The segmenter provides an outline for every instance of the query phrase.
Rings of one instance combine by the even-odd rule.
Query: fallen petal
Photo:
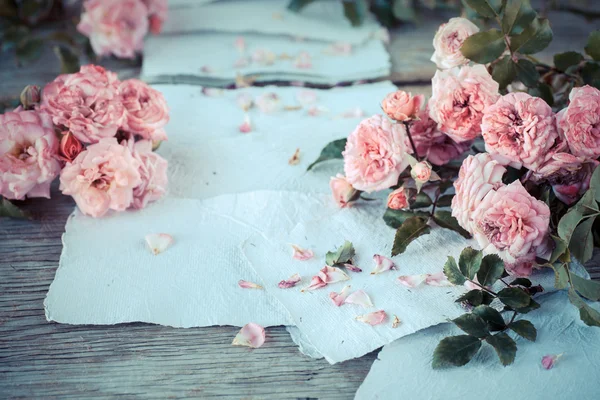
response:
[[[362,272],[362,269],[349,263],[344,263],[343,266],[348,270],[354,272]]]
[[[275,62],[276,58],[275,54],[269,50],[265,49],[258,49],[253,52],[251,57],[253,61],[259,64],[264,65],[271,65]]]
[[[239,127],[239,131],[242,133],[248,133],[252,131],[252,126],[249,115],[245,115],[244,120],[244,121]]]
[[[353,109],[345,112],[341,114],[341,117],[344,118],[360,118],[365,116],[365,112],[361,109],[358,107],[357,107]]]
[[[401,321],[395,314],[392,323],[392,328],[397,328],[401,323]]]
[[[317,100],[317,95],[316,91],[308,89],[298,91],[296,97],[297,101],[302,105],[305,106],[310,104],[314,104]]]
[[[345,303],[359,305],[365,308],[372,307],[373,307],[373,304],[368,294],[362,290],[359,290],[352,293],[345,299]]]
[[[292,244],[293,252],[292,258],[302,261],[305,261],[310,259],[314,257],[314,253],[312,250],[308,249],[304,249],[296,245]]]
[[[374,326],[380,324],[385,320],[387,316],[385,312],[386,311],[380,310],[375,312],[374,312],[356,317],[356,320],[359,321],[366,323],[372,326]]]
[[[343,281],[349,280],[350,278],[344,271],[336,267],[326,266],[319,271],[318,275],[322,281],[328,284]]]
[[[297,273],[293,275],[287,280],[283,280],[279,282],[278,287],[282,289],[292,288],[293,287],[297,285],[301,280],[301,276]]]
[[[241,288],[252,289],[264,289],[262,286],[255,283],[243,280],[239,280],[238,283],[238,284]]]
[[[295,152],[288,161],[289,165],[297,165],[300,161],[300,150],[298,147]]]
[[[145,240],[152,253],[156,256],[166,250],[172,243],[173,239],[171,235],[163,233],[156,234],[149,234],[145,236]]]
[[[325,48],[323,51],[325,54],[336,55],[350,55],[352,51],[352,45],[351,43],[343,42],[336,42]]]
[[[301,52],[297,57],[295,63],[295,67],[301,69],[308,69],[312,68],[312,63],[310,54],[306,52]]]
[[[279,96],[274,93],[264,93],[256,99],[255,103],[262,113],[271,113],[279,110],[281,106]]]
[[[223,95],[224,93],[225,92],[221,89],[215,88],[208,88],[206,87],[202,89],[203,96],[204,95],[208,97],[218,97]]]
[[[310,291],[314,290],[327,286],[326,282],[322,280],[320,276],[313,276],[311,279],[310,285],[307,287],[301,290],[302,292],[306,291]]]
[[[236,68],[242,68],[246,67],[250,64],[250,60],[246,57],[240,57],[234,62],[233,67]]]
[[[307,110],[307,114],[310,116],[318,116],[328,111],[327,108],[320,106],[312,106]]]
[[[252,96],[248,93],[243,92],[239,94],[236,98],[236,103],[242,110],[247,111],[253,106],[253,101]]]
[[[254,348],[259,348],[264,344],[265,340],[265,331],[263,327],[257,324],[253,323],[248,323],[241,329],[233,340],[232,345],[241,346],[246,346]]]
[[[374,270],[370,273],[372,274],[376,274],[387,271],[392,269],[396,269],[394,262],[390,259],[386,257],[376,254],[373,257],[375,264],[376,264]]]
[[[213,68],[207,65],[201,67],[201,72],[205,73],[210,74],[214,72]]]
[[[241,53],[244,53],[246,49],[246,47],[245,38],[240,36],[241,37],[237,37],[234,43],[234,47]]]
[[[344,303],[346,299],[349,295],[349,292],[351,287],[352,286],[348,285],[344,287],[340,293],[332,292],[330,292],[329,296],[330,298],[337,307],[339,307]]]
[[[559,353],[561,354],[553,355],[547,355],[543,357],[541,361],[543,368],[547,369],[547,370],[551,369],[558,360],[565,353]]]
[[[425,281],[426,285],[439,287],[454,286],[454,285],[447,280],[447,278],[443,272],[444,271],[440,271],[440,272],[433,274],[429,274]]]
[[[398,283],[410,288],[414,288],[421,285],[421,284],[425,282],[429,275],[430,274],[420,274],[416,275],[410,275],[400,276],[396,279]]]

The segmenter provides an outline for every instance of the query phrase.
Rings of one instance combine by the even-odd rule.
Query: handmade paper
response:
[[[600,329],[587,326],[580,320],[578,310],[569,303],[565,291],[544,296],[540,299],[541,309],[522,316],[534,324],[537,329],[537,342],[530,342],[508,332],[517,341],[518,349],[514,364],[503,368],[493,349],[484,343],[479,353],[466,366],[434,371],[431,366],[432,355],[439,341],[445,337],[463,333],[451,324],[444,324],[427,329],[396,341],[383,348],[365,380],[356,393],[356,400],[379,399],[440,399],[455,400],[486,399],[493,400],[526,398],[531,400],[554,399],[600,399],[600,386],[597,381],[600,368]],[[542,368],[541,360],[544,355],[554,355],[564,353],[552,370]],[[596,310],[600,309],[599,303],[590,303]]]

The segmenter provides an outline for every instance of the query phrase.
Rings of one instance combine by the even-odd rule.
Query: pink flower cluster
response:
[[[112,54],[120,58],[134,58],[136,54],[142,50],[144,38],[149,31],[154,34],[160,33],[167,16],[168,7],[167,0],[85,0],[83,4],[84,11],[77,29],[90,39],[90,43],[95,53],[100,56],[104,56]]]
[[[158,199],[167,191],[167,161],[152,151],[154,144],[167,139],[164,128],[169,119],[168,107],[162,95],[141,81],[135,80],[119,81],[115,74],[97,66],[83,66],[78,73],[59,76],[43,89],[40,103],[31,110],[16,109],[0,116],[0,195],[6,198],[19,200],[28,197],[50,197],[49,190],[51,182],[60,174],[60,191],[72,196],[83,213],[96,217],[102,216],[110,210],[121,211],[130,207],[141,208]]]

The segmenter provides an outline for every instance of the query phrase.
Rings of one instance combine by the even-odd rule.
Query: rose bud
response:
[[[24,109],[28,109],[33,108],[33,106],[39,103],[41,98],[40,95],[40,87],[35,85],[27,85],[23,90],[20,95],[20,101],[24,108]]]
[[[330,186],[335,201],[337,205],[341,208],[347,207],[349,203],[356,199],[359,192],[355,189],[352,186],[346,179],[343,175],[339,174],[335,177],[332,177],[330,181]]]
[[[79,154],[83,150],[83,146],[79,140],[70,132],[66,130],[63,134],[62,138],[60,142],[60,158],[67,162],[72,162]]]
[[[430,163],[426,161],[416,163],[411,170],[411,175],[413,179],[422,183],[426,183],[430,180],[432,172],[432,167]]]
[[[388,116],[390,118],[397,121],[409,121],[415,118],[419,112],[424,101],[424,95],[411,96],[413,94],[402,91],[397,91],[387,95],[381,104],[382,109]]]
[[[391,209],[396,210],[405,209],[409,207],[408,199],[407,196],[406,191],[404,187],[400,187],[389,194],[387,201],[387,207]]]

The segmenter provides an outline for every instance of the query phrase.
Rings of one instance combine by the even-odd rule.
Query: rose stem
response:
[[[410,132],[410,124],[406,121],[404,121],[403,124],[405,125],[408,137],[414,153],[415,159],[419,160],[419,156],[415,145]]]

